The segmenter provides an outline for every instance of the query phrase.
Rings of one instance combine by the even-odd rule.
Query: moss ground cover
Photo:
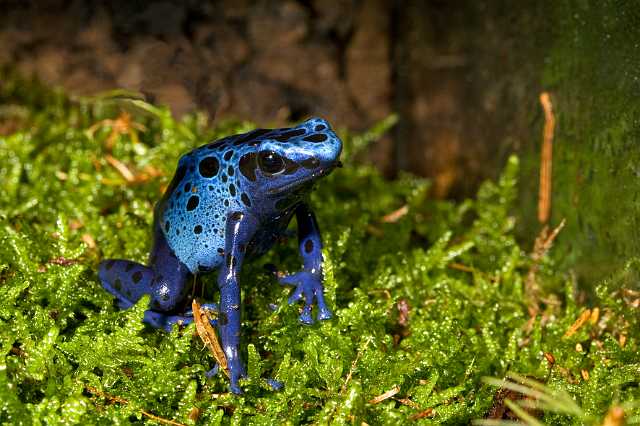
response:
[[[312,196],[325,243],[326,290],[336,319],[307,327],[298,323],[298,307],[285,305],[289,290],[278,286],[262,266],[268,262],[292,271],[300,266],[293,240],[246,267],[242,275],[245,355],[251,378],[244,383],[244,396],[229,395],[225,376],[204,377],[214,362],[191,326],[168,334],[141,324],[146,299],[129,311],[118,311],[96,278],[96,266],[103,257],[122,257],[144,262],[150,242],[152,211],[181,153],[218,137],[250,129],[250,123],[228,122],[211,125],[199,114],[175,121],[167,110],[115,92],[101,97],[76,99],[5,72],[0,79],[0,421],[6,424],[121,424],[149,422],[180,424],[269,424],[286,423],[385,424],[424,423],[467,424],[478,419],[520,417],[533,424],[601,424],[613,407],[621,407],[629,424],[640,421],[640,381],[638,294],[633,288],[640,265],[633,260],[585,297],[570,273],[558,270],[551,252],[535,264],[529,253],[532,243],[515,240],[513,203],[517,190],[518,160],[511,158],[498,182],[483,183],[475,199],[457,203],[430,200],[428,182],[409,175],[388,183],[370,166],[351,160],[392,123],[391,119],[364,135],[345,135],[345,167],[324,180]],[[525,297],[532,270],[541,290],[537,302]],[[207,300],[217,297],[214,276],[201,277]],[[284,381],[284,391],[272,392],[264,383],[265,376]],[[511,372],[519,374],[508,385],[492,379],[506,377]]]

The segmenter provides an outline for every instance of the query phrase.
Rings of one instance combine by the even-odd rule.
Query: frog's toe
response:
[[[204,303],[200,305],[201,310],[212,312],[213,312],[216,316],[219,311],[219,307],[217,303]],[[187,316],[191,317],[193,314],[191,309],[190,309],[186,311],[185,316]],[[214,317],[210,322],[214,325],[218,322],[216,321]]]
[[[269,378],[271,379],[266,379],[267,384],[271,387],[271,389],[275,391],[281,391],[279,390],[283,389],[284,385],[283,383],[275,379]]]
[[[205,375],[207,378],[211,378],[215,376],[219,373],[220,369],[220,367],[218,363],[216,363],[214,367],[205,373]]]
[[[238,383],[231,383],[229,387],[229,388],[232,393],[236,395],[240,395],[244,393]]]
[[[301,271],[299,272],[287,275],[279,276],[278,278],[278,282],[282,285],[298,285],[305,280],[306,277],[304,275],[309,273],[303,272],[305,271]]]
[[[312,315],[312,307],[310,304],[306,303],[305,304],[299,317],[300,322],[301,322],[307,325],[312,325],[314,322]]]
[[[317,315],[318,320],[327,320],[333,317],[332,313],[325,303],[323,291],[316,292],[317,303],[318,307],[318,317]]]
[[[192,316],[180,315],[173,315],[155,311],[149,309],[145,311],[143,321],[148,324],[155,328],[162,329],[168,332],[172,332],[173,325],[177,324],[179,326],[185,326],[193,321]]]
[[[180,315],[176,315],[159,312],[149,309],[144,312],[145,313],[143,321],[155,328],[163,329],[166,331],[170,332],[174,324],[183,327],[193,322],[193,316],[191,310],[188,311],[184,314]],[[214,312],[218,312],[218,305],[214,303],[209,304],[204,304],[200,306],[204,309],[209,310]],[[213,326],[217,325],[217,319],[211,319],[210,322]]]
[[[318,317],[319,318],[317,319],[322,321],[331,319],[333,316],[332,312],[328,309],[326,307],[323,309],[319,309]]]
[[[293,292],[289,297],[288,300],[288,304],[292,304],[296,302],[302,298],[303,292],[303,287],[301,286],[296,286],[295,290]]]
[[[239,380],[242,378],[246,378],[246,375],[243,369],[240,375],[237,371],[238,370],[234,370],[233,366],[229,364],[230,383],[229,387],[230,391],[234,394],[239,395],[243,394],[243,391],[239,384]]]

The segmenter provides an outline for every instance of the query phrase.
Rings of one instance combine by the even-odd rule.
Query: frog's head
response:
[[[251,144],[253,148],[239,159],[239,171],[246,182],[243,186],[250,189],[254,196],[265,201],[269,200],[275,202],[276,210],[283,210],[303,197],[310,189],[315,181],[328,174],[341,163],[338,161],[343,144],[324,119],[313,118],[291,128],[273,130],[255,139]]]

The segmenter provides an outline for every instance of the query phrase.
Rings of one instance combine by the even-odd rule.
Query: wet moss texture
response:
[[[0,421],[5,424],[121,424],[171,421],[182,424],[403,424],[408,422],[462,424],[492,416],[507,419],[514,413],[499,396],[499,385],[485,379],[514,372],[545,384],[540,390],[524,385],[519,394],[536,391],[527,401],[540,405],[532,415],[549,424],[600,424],[612,406],[621,406],[630,421],[639,421],[640,380],[638,294],[627,288],[639,269],[633,261],[599,284],[591,301],[585,303],[572,276],[559,267],[551,254],[534,262],[529,254],[532,240],[521,243],[515,239],[518,159],[511,157],[499,181],[483,183],[476,198],[457,203],[430,200],[428,182],[407,174],[389,183],[373,167],[351,160],[389,128],[392,118],[360,136],[343,132],[345,167],[327,178],[311,196],[324,236],[327,299],[336,315],[333,320],[311,326],[298,324],[298,306],[285,305],[289,290],[278,286],[261,265],[269,262],[293,271],[300,266],[293,240],[243,270],[244,348],[251,378],[244,383],[244,396],[228,394],[225,377],[205,378],[214,361],[191,327],[167,333],[146,327],[141,322],[146,300],[127,311],[119,311],[97,280],[96,266],[103,257],[119,257],[144,261],[149,246],[152,209],[167,184],[180,154],[215,138],[250,129],[250,123],[228,122],[210,126],[203,115],[192,115],[176,122],[167,110],[117,92],[91,98],[73,98],[5,72],[0,93]],[[524,290],[532,278],[541,285],[540,309],[535,312]],[[282,392],[271,392],[262,379],[272,376],[285,383]],[[211,298],[217,297],[214,278],[202,278]]]

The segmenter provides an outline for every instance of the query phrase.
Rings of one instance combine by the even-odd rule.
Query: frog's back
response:
[[[246,210],[251,204],[249,194],[242,192],[238,168],[239,159],[249,147],[245,136],[257,133],[257,131],[222,139],[196,149],[181,157],[174,178],[166,191],[158,211],[159,224],[170,246],[180,261],[186,265],[193,273],[215,269],[222,263],[224,256],[226,218],[229,212]]]

